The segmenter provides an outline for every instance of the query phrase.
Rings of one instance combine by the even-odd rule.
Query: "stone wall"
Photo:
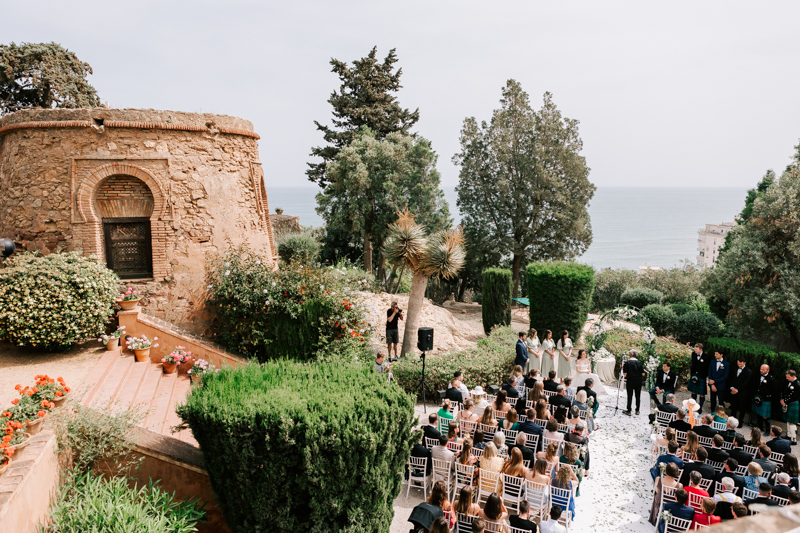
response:
[[[262,251],[266,261],[276,261],[268,205],[255,134],[250,122],[233,117],[149,110],[119,110],[98,108],[71,110],[27,110],[0,118],[0,236],[12,238],[20,251],[38,250],[44,253],[77,249],[105,260],[102,225],[103,215],[108,215],[106,193],[97,194],[104,186],[127,185],[148,188],[153,201],[151,220],[153,278],[134,282],[148,294],[143,306],[148,313],[202,333],[212,320],[205,306],[205,263],[207,255],[219,253],[230,242]]]

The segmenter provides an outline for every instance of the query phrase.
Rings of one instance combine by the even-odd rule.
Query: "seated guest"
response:
[[[501,431],[498,430],[493,437],[493,443],[498,452],[498,455],[506,456],[508,453],[507,447],[505,443],[505,434]]]
[[[441,405],[440,409],[437,414],[439,418],[452,419],[454,418],[450,411],[451,407],[451,402],[448,398],[444,398]]]
[[[499,473],[501,471],[504,461],[498,456],[496,447],[490,442],[485,445],[483,454],[479,462],[479,466],[482,471]],[[498,486],[492,486],[491,482],[481,474],[479,481],[480,489],[486,492],[498,490],[501,487],[502,483],[498,483]]]
[[[443,481],[440,480],[435,482],[426,503],[437,506],[443,511],[452,511],[452,507],[450,502],[447,497],[448,493],[447,486]],[[456,520],[456,514],[451,512],[450,515],[450,522],[448,525],[448,529],[454,527]]]
[[[438,417],[437,413],[431,413],[429,416],[429,424],[422,427],[424,437],[437,440],[441,437],[441,433],[439,432],[437,427]]]
[[[789,494],[792,490],[790,486],[791,478],[788,473],[782,472],[776,475],[776,482],[772,490],[772,494],[777,497],[787,499],[789,498]]]
[[[787,438],[782,437],[782,430],[780,427],[773,425],[771,429],[772,440],[771,440],[765,444],[774,452],[782,454],[791,453],[791,440]]]
[[[696,456],[697,451],[700,447],[699,442],[697,435],[694,431],[688,431],[687,434],[687,440],[685,445],[681,449],[683,457],[686,458],[692,459]]]
[[[528,465],[533,465],[535,459],[535,455],[534,451],[526,447],[526,433],[520,431],[517,435],[515,441],[515,445],[509,448],[509,454],[513,454],[513,450],[518,449],[522,456],[522,461],[528,461]]]
[[[663,438],[656,433],[654,434],[656,446],[666,447],[670,441],[674,441],[677,443],[676,435],[676,431],[674,428],[669,427],[665,428]],[[654,448],[654,452],[658,450]]]
[[[458,416],[459,421],[476,422],[480,419],[473,411],[473,401],[470,399],[466,399],[463,404],[463,408],[459,411]]]
[[[572,403],[566,396],[566,389],[563,384],[557,387],[557,394],[553,395],[549,400],[549,404],[554,408],[556,408],[564,413],[568,412],[569,408],[571,407]]]
[[[713,418],[713,422],[722,423],[726,423],[728,418],[727,414],[723,405],[720,403],[715,410],[712,416]]]
[[[431,450],[425,447],[422,443],[422,441],[415,443],[411,451],[411,457],[423,458],[427,459],[426,468],[426,475],[430,475],[432,471],[432,463]],[[408,478],[408,470],[406,466],[406,478]]]
[[[521,365],[516,365],[512,371],[511,375],[515,380],[514,384],[519,386],[524,385],[524,380],[523,369]]]
[[[580,484],[582,480],[582,476],[581,472],[583,469],[583,464],[579,456],[578,448],[573,443],[566,443],[564,447],[563,453],[559,460],[560,464],[574,465],[577,468],[571,468],[573,482],[577,484],[574,487],[575,497],[580,496]]]
[[[536,533],[538,529],[537,524],[529,519],[530,503],[526,500],[522,500],[519,504],[519,515],[509,515],[509,522],[512,527],[524,532]]]
[[[513,408],[519,416],[525,414],[527,410],[527,400],[523,397],[519,397],[513,407]]]
[[[456,460],[458,464],[467,465],[473,465],[477,462],[478,458],[470,452],[473,446],[473,439],[467,436],[464,440],[461,452],[458,455]]]
[[[741,434],[736,431],[739,426],[739,422],[737,418],[730,416],[726,421],[726,430],[719,433],[723,438],[727,442],[733,442],[736,436]],[[742,439],[744,443],[744,438],[742,435]]]
[[[585,446],[586,448],[584,468],[584,477],[588,476],[590,465],[590,453],[588,448],[589,438],[584,436],[585,428],[585,423],[582,421],[578,421],[574,427],[573,431],[566,436],[565,440],[577,446]]]
[[[430,526],[429,533],[450,533],[450,526],[447,519],[444,515],[435,518]],[[451,513],[451,521],[455,515]]]
[[[534,387],[529,388],[528,395],[528,399],[535,405],[539,399],[546,399],[544,392],[544,385],[542,381],[538,381],[532,386]]]
[[[527,410],[527,421],[519,423],[517,429],[520,433],[524,433],[532,435],[538,435],[539,437],[537,447],[538,449],[533,451],[540,451],[542,446],[543,428],[535,423],[536,415],[535,411],[532,409]]]
[[[761,430],[758,428],[754,427],[751,431],[750,441],[746,444],[753,447],[758,448],[767,443],[763,440]]]
[[[658,457],[656,463],[650,470],[652,479],[655,481],[656,478],[660,476],[660,470],[659,465],[663,463],[668,464],[673,463],[677,465],[679,469],[684,469],[684,462],[681,458],[677,456],[678,446],[677,442],[671,440],[667,445],[667,453]]]
[[[458,378],[454,377],[448,385],[448,387],[445,393],[445,397],[452,402],[463,403],[466,398],[463,394],[459,387],[460,382]],[[467,388],[464,386],[465,390]]]
[[[573,381],[571,376],[567,376],[563,379],[563,383],[565,387],[565,396],[571,400],[574,399],[577,392],[576,388],[571,385]]]
[[[484,520],[480,518],[476,518],[472,523],[472,530],[471,528],[472,533],[485,533],[485,528],[486,526]]]
[[[744,488],[746,484],[743,476],[736,473],[738,467],[738,463],[734,458],[729,458],[725,463],[722,471],[718,473],[716,480],[721,483],[725,477],[729,478],[733,481],[736,488]]]
[[[463,441],[460,436],[460,429],[459,425],[455,422],[450,422],[448,426],[448,442],[453,442],[459,444]]]
[[[587,403],[588,397],[583,389],[576,394],[572,404],[572,408],[577,407],[579,410],[583,410],[586,414],[586,424],[589,433],[593,433],[595,429],[593,413]]]
[[[530,370],[528,374],[524,380],[525,387],[530,390],[540,381],[536,378],[541,374],[538,370]]]
[[[594,378],[587,378],[584,386],[577,388],[577,392],[584,391],[587,393],[587,402],[589,398],[593,398],[593,405],[592,407],[593,415],[596,415],[599,405],[596,392],[593,389],[595,382]]]
[[[554,441],[548,444],[545,450],[537,453],[537,458],[545,459],[549,463],[554,463],[558,462],[558,458],[557,454],[559,449],[559,443]]]
[[[455,462],[455,453],[451,450],[447,448],[448,439],[447,436],[442,435],[439,440],[439,444],[435,446],[431,449],[431,455],[433,460],[443,461],[451,465],[451,475],[453,475],[455,468],[454,466]],[[434,478],[437,479],[441,479],[438,474],[435,473]],[[443,481],[448,482],[450,480],[442,479]]]
[[[500,390],[497,395],[495,401],[493,405],[494,410],[504,412],[504,413],[509,411],[511,407],[509,403],[505,400],[507,399],[507,394],[505,390]]]
[[[455,388],[461,393],[462,397],[462,402],[466,400],[472,398],[468,388],[463,384],[463,373],[460,371],[456,371],[453,378],[447,388]]]
[[[458,499],[454,502],[453,507],[456,514],[460,514],[468,516],[478,516],[480,511],[480,506],[473,501],[473,489],[468,486],[463,486],[460,491]]]
[[[540,399],[535,406],[535,418],[539,420],[548,420],[552,417],[547,409],[547,405],[545,399]]]
[[[770,447],[763,445],[758,448],[757,456],[752,460],[761,466],[765,474],[771,475],[777,471],[777,465],[769,459],[771,452]]]
[[[703,479],[714,481],[716,477],[716,472],[712,466],[705,463],[707,459],[707,453],[704,447],[699,447],[696,454],[697,461],[685,463],[685,464],[681,478],[681,482],[683,485],[687,485],[689,481],[689,477],[692,472],[696,471],[700,473]]]
[[[485,434],[482,430],[478,429],[474,432],[473,445],[474,448],[483,450],[485,446]]]
[[[701,424],[694,426],[693,431],[699,436],[710,438],[713,438],[718,432],[712,427],[713,419],[712,415],[708,414],[704,414],[701,419]]]
[[[548,375],[548,379],[543,380],[543,388],[545,391],[556,392],[559,384],[557,380],[555,379],[557,374],[555,370],[551,370]]]
[[[690,485],[684,489],[689,493],[697,494],[707,499],[710,496],[708,492],[699,485],[703,478],[699,471],[693,471],[690,475]]]
[[[506,398],[519,398],[519,392],[516,386],[517,379],[513,376],[509,376],[505,382],[502,386],[502,390],[506,393]]]
[[[708,459],[712,461],[719,462],[725,462],[729,457],[729,453],[721,447],[724,443],[724,440],[722,436],[718,434],[713,437],[712,442],[712,447],[707,449],[708,455]]]
[[[753,456],[745,451],[744,451],[743,447],[746,443],[745,437],[738,435],[733,439],[733,448],[728,451],[730,457],[735,459],[741,465],[749,464],[753,460]]]
[[[657,406],[657,411],[660,412],[672,414],[673,413],[677,413],[678,407],[674,404],[675,400],[675,395],[672,393],[670,393],[665,396],[665,401]],[[649,419],[651,423],[655,421],[656,416],[655,412],[649,415]]]
[[[482,425],[493,427],[497,427],[498,423],[495,417],[494,410],[491,405],[485,409],[481,418],[479,421]]]
[[[679,470],[678,466],[674,463],[667,464],[664,476],[656,478],[654,486],[654,496],[651,506],[651,510],[648,521],[655,526],[659,517],[660,507],[664,490],[663,487],[676,488],[682,488],[682,485],[678,482]]]
[[[539,458],[533,464],[533,468],[528,471],[528,481],[545,487],[531,487],[526,490],[535,492],[528,492],[527,496],[529,500],[538,501],[549,501],[550,485],[552,478],[552,473],[550,470],[550,466],[545,459]]]
[[[547,423],[544,433],[543,437],[550,440],[563,441],[564,439],[564,434],[559,432],[558,431],[558,424],[555,419],[551,418]]]
[[[743,518],[748,516],[749,512],[748,508],[746,506],[743,502],[739,502],[732,505],[732,513],[733,519],[738,519]]]
[[[791,477],[790,486],[796,491],[800,491],[800,465],[796,456],[792,453],[784,454],[784,459],[781,471],[786,473]]]
[[[490,405],[487,400],[485,392],[480,385],[475,387],[471,393],[471,395],[473,402],[473,411],[479,418],[483,415],[485,408]]]
[[[664,504],[663,509],[665,511],[669,511],[672,516],[674,517],[691,521],[694,519],[695,512],[693,508],[686,505],[688,498],[687,490],[679,489],[674,492],[676,502],[669,502]],[[665,529],[665,525],[664,521],[660,521],[658,529],[659,533],[664,533]]]
[[[749,507],[753,504],[761,504],[769,506],[778,506],[779,504],[774,500],[770,498],[772,491],[772,486],[766,482],[762,482],[759,486],[759,496],[745,500],[745,505]]]
[[[800,492],[792,490],[789,495],[789,499],[790,505],[795,505],[799,503],[800,503]]]
[[[676,388],[677,374],[672,372],[671,371],[671,364],[668,362],[664,362],[661,369],[658,370],[653,388],[650,389],[649,393],[651,398],[659,409],[660,410],[661,403],[658,398],[659,393],[662,395],[662,400],[666,403],[668,394],[674,394]]]
[[[551,493],[551,500],[554,505],[563,506],[564,509],[571,512],[574,520],[575,514],[575,497],[573,497],[577,485],[576,476],[572,468],[563,464],[558,466],[557,472],[551,483],[551,487],[570,490],[569,498]]]
[[[493,522],[503,522],[508,515],[501,498],[497,492],[493,492],[488,498],[483,509],[479,513],[479,518]]]
[[[685,421],[686,413],[683,409],[679,409],[676,413],[676,419],[669,423],[669,427],[671,427],[678,431],[688,432],[692,430],[692,426],[687,422]]]
[[[768,478],[762,474],[764,474],[763,470],[759,464],[755,462],[749,463],[747,468],[748,474],[744,476],[745,482],[745,487],[750,490],[759,490],[759,486],[763,483],[767,482]]]
[[[703,526],[709,526],[720,522],[721,518],[715,515],[716,505],[713,499],[709,498],[704,498],[701,502],[701,512],[696,512],[691,527],[693,529],[698,529],[696,525],[699,524]]]
[[[527,478],[528,473],[528,469],[524,466],[522,453],[518,448],[514,448],[511,452],[509,458],[502,467],[501,472],[503,474],[513,477]]]
[[[729,477],[727,477],[722,480],[721,484],[722,486],[721,491],[714,495],[714,500],[716,504],[716,508],[714,514],[724,520],[734,519],[732,509],[733,505],[737,504],[743,504],[743,500],[735,494],[735,488],[733,480]]]
[[[501,425],[501,429],[508,431],[518,431],[518,416],[516,410],[512,408],[507,412],[506,416]]]
[[[561,524],[558,521],[562,513],[562,508],[558,505],[553,505],[550,510],[549,515],[549,519],[540,523],[541,533],[566,533],[566,528]]]

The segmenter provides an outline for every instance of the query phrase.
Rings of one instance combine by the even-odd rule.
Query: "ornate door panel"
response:
[[[149,278],[153,277],[152,264],[152,253],[150,229],[150,220],[146,218],[118,218],[116,219],[103,219],[105,246],[107,266],[116,273],[122,279]]]

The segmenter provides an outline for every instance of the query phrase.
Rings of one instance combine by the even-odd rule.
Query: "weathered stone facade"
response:
[[[147,224],[152,256],[147,276],[128,283],[144,288],[149,295],[144,303],[145,312],[202,333],[211,319],[205,308],[205,261],[208,254],[218,253],[229,241],[262,251],[267,260],[277,262],[256,136],[250,122],[235,117],[165,111],[96,108],[73,110],[32,110],[17,112],[0,119],[0,237],[13,238],[19,250],[39,250],[43,253],[72,250],[96,255],[105,262],[112,239],[107,231],[111,221],[135,220]]]

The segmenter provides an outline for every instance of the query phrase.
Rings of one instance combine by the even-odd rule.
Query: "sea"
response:
[[[681,265],[682,261],[696,262],[698,233],[708,223],[733,222],[744,206],[746,188],[598,187],[589,207],[594,239],[586,252],[575,260],[598,268],[622,268],[638,270],[642,266],[667,268]],[[320,226],[324,223],[315,210],[318,187],[267,187],[270,208],[282,207],[287,215],[299,216],[301,225]],[[453,187],[443,188],[452,216],[457,224],[461,219],[456,204],[457,195]]]

